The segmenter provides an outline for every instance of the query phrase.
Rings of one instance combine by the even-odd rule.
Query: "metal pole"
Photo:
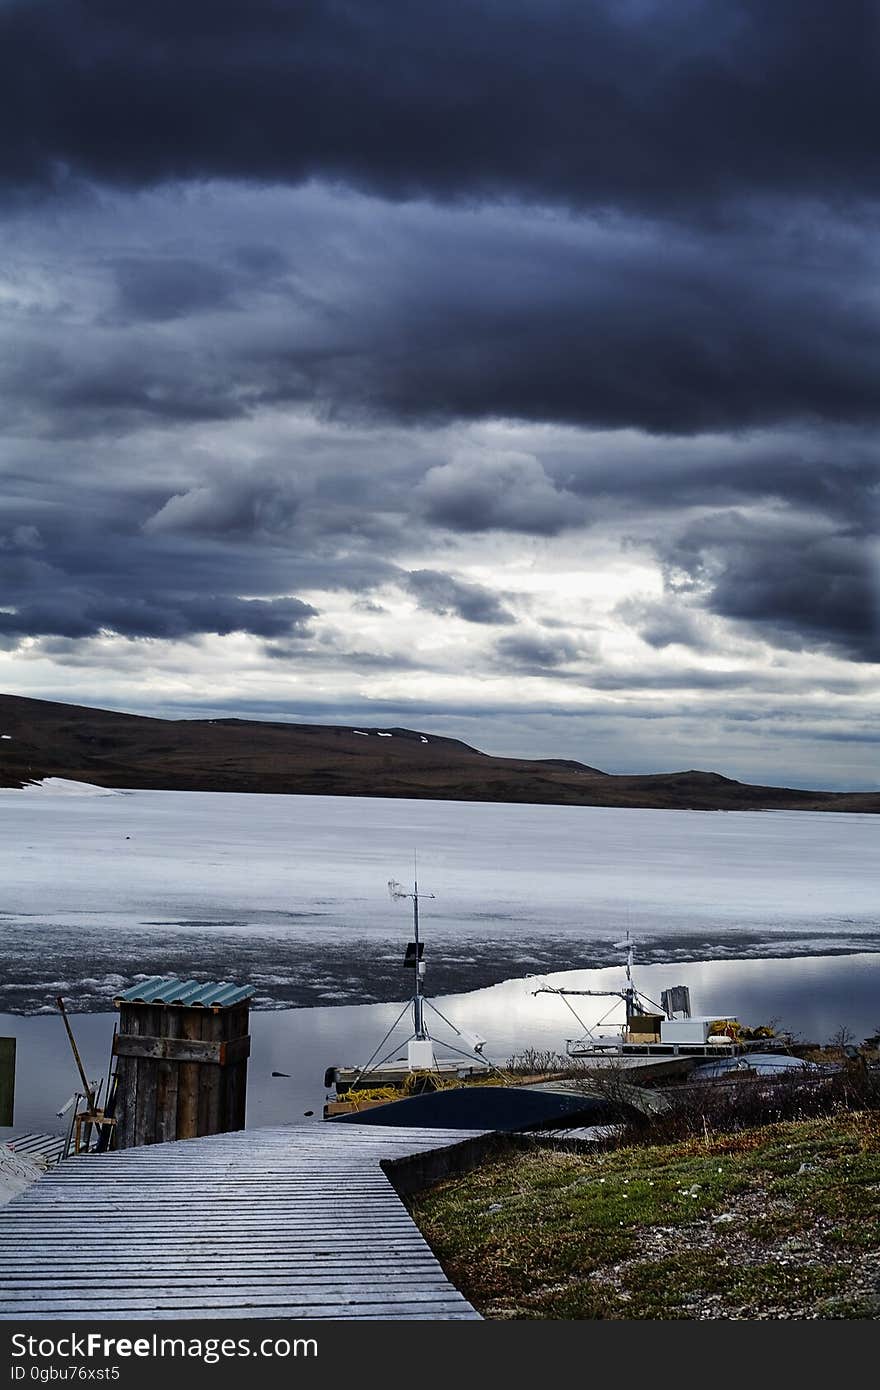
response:
[[[407,1010],[406,1004],[401,1012],[386,1033],[366,1064],[357,1073],[355,1080],[356,1082],[369,1071],[374,1060],[383,1046],[400,1022]],[[388,1060],[387,1056],[383,1061]]]
[[[73,1106],[71,1116],[71,1120],[68,1129],[62,1154],[62,1160],[66,1160],[69,1155],[73,1137],[75,1118],[77,1112],[79,1093],[75,1093],[73,1100]]]
[[[414,1032],[416,1040],[425,1040],[428,1036],[425,1029],[424,1020],[423,1000],[421,990],[421,964],[419,956],[419,914],[418,905],[419,901],[417,879],[414,879],[413,906],[413,915],[415,950],[415,986],[413,1000],[413,1014]]]

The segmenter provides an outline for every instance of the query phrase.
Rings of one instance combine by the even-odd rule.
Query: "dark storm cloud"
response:
[[[187,639],[198,635],[246,632],[266,639],[291,637],[305,631],[316,610],[290,594],[294,574],[270,555],[257,567],[246,545],[222,547],[175,537],[144,538],[138,523],[143,507],[137,497],[92,494],[85,488],[75,495],[78,504],[43,506],[39,528],[13,527],[0,551],[0,590],[5,611],[0,612],[0,633],[12,644],[26,637],[54,636],[81,639],[112,631],[126,638]],[[265,599],[249,597],[256,591],[285,596]]]
[[[525,633],[502,638],[496,644],[495,649],[505,665],[513,668],[522,674],[541,674],[565,665],[585,655],[586,648],[566,637],[546,638]]]
[[[690,526],[658,548],[665,561],[667,581],[672,589],[696,594],[712,612],[738,621],[775,644],[797,648],[820,647],[857,661],[880,662],[880,585],[878,581],[876,550],[861,538],[787,516],[752,517],[735,511],[711,515]]]
[[[103,632],[112,632],[127,638],[184,639],[204,634],[228,635],[236,631],[266,638],[288,637],[305,626],[316,613],[312,607],[295,599],[245,600],[229,595],[182,596],[167,592],[115,600],[111,596],[72,592],[61,595],[52,602],[25,604],[13,612],[0,611],[0,634],[7,638],[50,636],[74,638],[94,637]]]
[[[256,0],[248,6],[193,0],[0,0],[0,182],[5,188],[0,404],[7,470],[0,527],[0,643],[34,659],[138,676],[139,645],[92,640],[108,632],[184,643],[203,634],[249,633],[269,689],[294,670],[319,671],[331,720],[335,691],[397,688],[395,671],[488,679],[499,704],[441,706],[453,734],[481,715],[511,729],[531,677],[580,717],[613,711],[627,759],[639,722],[664,721],[664,738],[710,708],[743,725],[766,714],[793,728],[802,696],[821,690],[864,707],[864,690],[834,685],[815,653],[878,660],[876,562],[880,388],[880,210],[877,6],[808,0],[465,0],[443,7],[362,0]],[[401,594],[436,616],[423,654],[411,613]],[[595,598],[552,581],[580,567],[595,579]],[[516,570],[516,581],[473,583],[494,568]],[[184,648],[163,660],[200,665]],[[701,671],[696,654],[727,658]],[[449,618],[450,647],[433,640]]]
[[[85,437],[105,432],[114,433],[152,425],[169,428],[196,421],[230,420],[244,416],[248,407],[233,379],[229,364],[205,354],[192,354],[184,344],[171,341],[134,343],[125,335],[119,340],[102,331],[93,334],[78,324],[66,333],[63,325],[39,325],[46,338],[39,344],[20,336],[4,363],[0,352],[0,387],[7,402],[10,418],[44,436]]]
[[[169,258],[165,259],[123,259],[115,265],[118,298],[117,311],[121,318],[165,321],[195,313],[230,307],[235,301],[233,280],[215,267],[192,259]]]
[[[500,207],[469,211],[390,206],[320,190],[242,192],[224,187],[178,206],[170,192],[115,202],[104,218],[87,209],[60,234],[20,221],[22,247],[37,241],[43,280],[59,277],[52,305],[9,309],[10,344],[0,355],[0,384],[16,417],[33,432],[81,433],[252,417],[266,408],[306,408],[340,421],[391,420],[407,425],[498,417],[679,436],[800,421],[871,425],[880,415],[880,312],[873,289],[879,276],[875,220],[854,223],[773,208],[746,227],[691,229],[616,219],[576,219]],[[508,513],[515,528],[547,533],[578,522],[588,496],[622,490],[615,462],[554,480],[544,459],[510,458],[480,491],[478,460],[465,451],[425,479],[420,498],[426,517],[484,530]],[[832,459],[818,471],[765,445],[765,457],[742,458],[713,480],[716,491],[765,482],[771,465],[787,495],[812,495],[820,505],[843,505],[850,486]],[[261,213],[287,247],[296,269],[243,272],[238,263],[244,223]],[[672,479],[679,494],[688,486],[686,461],[677,472],[668,460],[662,474],[646,472],[643,487],[662,502]],[[89,240],[107,234],[132,244],[123,256],[90,258]],[[183,219],[193,254],[173,253],[171,229]],[[867,479],[877,462],[863,449],[857,481]],[[146,249],[151,235],[165,238],[164,255]]]
[[[724,507],[747,501],[781,502],[801,512],[824,516],[851,534],[874,534],[880,517],[880,462],[873,433],[858,430],[805,428],[788,431],[780,429],[757,434],[652,440],[647,448],[642,440],[636,448],[621,449],[612,441],[585,451],[583,458],[557,457],[548,459],[545,466],[588,504],[590,514],[607,517],[617,515],[623,522],[635,504],[663,513],[698,506]]]
[[[582,522],[585,516],[580,501],[555,486],[537,459],[508,451],[475,451],[458,455],[449,462],[429,470],[414,493],[417,506],[427,520],[456,531],[471,532],[501,529],[549,536]]]
[[[129,185],[172,179],[221,177],[293,181],[326,176],[398,198],[427,193],[438,198],[518,196],[577,204],[671,207],[729,199],[757,190],[797,189],[838,196],[879,190],[875,138],[878,125],[877,8],[868,0],[851,0],[831,8],[825,0],[697,0],[676,4],[646,0],[464,0],[441,9],[425,0],[316,0],[294,5],[275,0],[221,6],[207,0],[131,0],[122,6],[103,0],[8,0],[0,12],[0,87],[6,98],[1,171],[14,185],[48,185],[72,174]]]
[[[232,536],[277,536],[289,532],[295,521],[300,500],[294,479],[278,472],[248,472],[241,476],[223,476],[172,495],[155,514],[146,520],[143,528],[145,533],[155,535],[176,533],[219,537]]]
[[[640,637],[651,646],[662,649],[672,645],[683,645],[695,650],[708,650],[712,645],[701,625],[699,614],[671,600],[650,600],[628,599],[617,606],[616,614],[637,631]]]
[[[0,515],[0,605],[0,629],[9,639],[48,634],[84,638],[109,630],[128,637],[183,638],[200,633],[246,632],[270,640],[300,635],[316,611],[297,595],[304,589],[328,589],[367,596],[380,585],[399,581],[402,572],[378,550],[368,533],[361,539],[350,526],[348,502],[342,498],[338,517],[315,497],[314,479],[305,516],[300,515],[300,488],[295,478],[270,466],[250,467],[236,476],[230,469],[208,472],[210,480],[172,492],[148,474],[139,479],[137,461],[121,474],[113,466],[133,445],[109,449],[105,479],[85,445],[67,448],[60,463],[51,451],[29,477],[9,478]],[[58,483],[58,469],[68,465],[63,487]]]
[[[295,662],[301,669],[306,662],[315,666],[322,671],[384,673],[399,671],[424,671],[432,668],[428,664],[417,661],[402,651],[374,651],[348,646],[342,639],[323,641],[320,646],[310,645],[300,640],[293,643],[269,642],[263,649],[265,655],[275,662]]]
[[[483,586],[459,580],[444,572],[426,569],[411,572],[406,579],[406,589],[416,600],[420,608],[442,615],[454,615],[472,623],[492,625],[509,624],[515,621],[514,616],[501,603],[498,596]]]

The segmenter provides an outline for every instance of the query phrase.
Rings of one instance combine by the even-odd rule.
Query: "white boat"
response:
[[[534,990],[534,994],[549,993],[561,996],[583,1031],[581,1037],[565,1041],[567,1055],[573,1058],[656,1057],[673,1056],[708,1057],[731,1056],[766,1045],[766,1032],[761,1038],[744,1040],[736,1014],[696,1015],[691,1013],[689,988],[680,984],[662,992],[660,1002],[654,1001],[637,989],[633,977],[634,944],[627,932],[626,940],[618,944],[625,949],[625,984],[618,990],[572,989],[545,984]],[[581,1019],[568,999],[575,996],[608,997],[617,1001],[593,1029]],[[609,1016],[619,1006],[623,1002],[625,1017],[608,1025]],[[616,1031],[597,1032],[606,1025]]]

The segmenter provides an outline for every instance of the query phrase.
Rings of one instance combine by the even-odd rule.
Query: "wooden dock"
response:
[[[253,1130],[67,1159],[0,1210],[0,1318],[19,1322],[33,1319],[124,1320],[239,1318],[318,1319],[476,1319],[479,1315],[448,1280],[379,1164],[438,1152],[481,1139],[480,1133],[319,1124]]]

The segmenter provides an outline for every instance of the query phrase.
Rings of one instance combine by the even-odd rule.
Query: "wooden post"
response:
[[[135,1146],[138,1076],[137,1062],[135,1058],[122,1055],[117,1059],[118,1075],[116,1112],[117,1116],[116,1148],[126,1148]],[[140,1010],[132,1006],[121,1009],[120,1020],[120,1032],[136,1037],[140,1031]],[[113,1047],[118,1045],[118,1035]]]
[[[14,1120],[15,1065],[16,1059],[16,1039],[9,1037],[0,1037],[0,1126],[13,1126]]]
[[[242,1055],[234,1060],[230,1059],[227,1063],[224,1092],[225,1118],[225,1130],[230,1131],[244,1129],[246,1121],[246,1089],[249,1048],[248,1028],[249,1024],[249,1011],[247,1007],[229,1010],[226,1035],[230,1042],[248,1038],[248,1046],[243,1048]]]

